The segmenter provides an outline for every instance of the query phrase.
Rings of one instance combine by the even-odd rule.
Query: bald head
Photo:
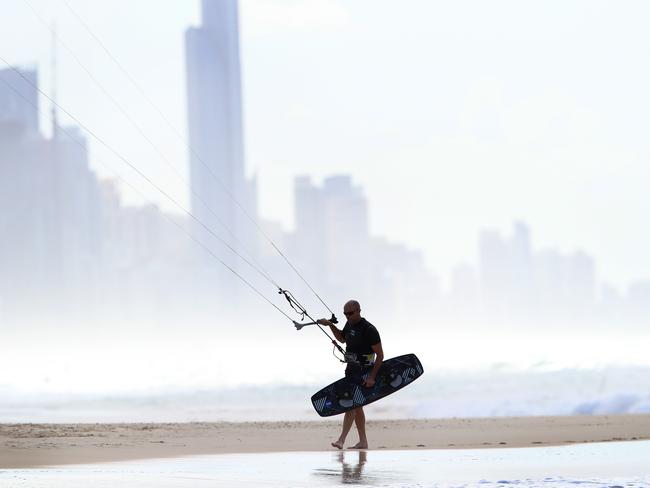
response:
[[[357,322],[361,319],[360,312],[361,310],[359,302],[355,300],[349,300],[344,306],[343,310],[348,322],[353,324]]]
[[[358,301],[354,300],[349,300],[344,306],[344,310],[351,309],[358,310],[356,309],[360,310],[360,305]]]

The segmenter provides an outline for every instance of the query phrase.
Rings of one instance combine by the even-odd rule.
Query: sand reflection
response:
[[[333,460],[336,467],[334,469],[331,464],[325,468],[318,468],[314,470],[313,475],[329,481],[344,484],[371,485],[384,484],[404,479],[398,473],[376,469],[368,470],[366,465],[368,461],[368,452],[364,450],[354,451],[348,450],[334,453]]]
[[[343,483],[363,483],[363,473],[364,467],[367,461],[367,451],[363,450],[359,450],[358,453],[351,453],[352,455],[357,454],[356,462],[352,463],[345,462],[346,452],[338,452],[338,460],[341,465],[341,474]]]

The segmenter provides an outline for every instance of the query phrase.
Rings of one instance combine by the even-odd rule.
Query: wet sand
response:
[[[329,443],[338,436],[341,422],[335,421],[216,423],[120,424],[0,424],[0,469],[31,468],[41,466],[76,464],[209,454],[256,453],[334,450]],[[502,447],[526,447],[598,442],[650,439],[650,415],[547,417],[379,421],[369,421],[367,428],[372,450],[460,449]],[[353,428],[346,445],[357,443],[356,433]]]
[[[510,486],[518,488],[574,488],[584,486],[591,488],[650,488],[650,478],[647,467],[647,454],[650,448],[650,441],[578,444],[548,447],[486,449],[387,450],[365,451],[251,453],[196,456],[10,470],[0,470],[0,486],[15,488],[98,488],[196,488],[207,487],[252,488],[256,487],[301,488],[307,487],[340,488],[351,486],[379,486],[387,488],[501,488]]]

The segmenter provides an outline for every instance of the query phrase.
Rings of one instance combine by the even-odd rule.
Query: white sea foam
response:
[[[0,421],[85,421],[286,420],[315,418],[309,399],[316,390],[342,376],[342,366],[334,360],[318,334],[302,335],[294,330],[279,343],[275,333],[248,334],[235,331],[227,337],[206,333],[149,336],[133,335],[123,339],[115,335],[100,339],[93,333],[71,337],[42,334],[26,334],[4,337],[0,347]],[[650,367],[644,337],[581,336],[554,336],[496,333],[425,334],[415,343],[409,335],[387,331],[383,336],[389,356],[416,351],[424,366],[426,374],[412,385],[368,407],[373,418],[433,418],[485,416],[650,413]]]
[[[368,407],[369,416],[378,419],[554,415],[594,414],[650,413],[650,388],[646,380],[650,373],[650,368],[611,368],[586,370],[568,369],[556,371],[530,371],[486,370],[470,372],[432,372],[400,391]],[[323,384],[292,385],[273,384],[236,387],[219,387],[198,389],[173,387],[101,394],[75,394],[26,392],[10,388],[0,388],[0,421],[9,422],[146,421],[182,421],[307,420],[317,418],[309,399]]]

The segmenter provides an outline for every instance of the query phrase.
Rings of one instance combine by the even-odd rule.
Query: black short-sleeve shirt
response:
[[[361,318],[359,322],[351,326],[347,321],[344,327],[342,333],[346,341],[346,351],[349,352],[359,354],[372,354],[372,346],[376,345],[381,341],[380,336],[376,328],[369,322],[365,318]]]

